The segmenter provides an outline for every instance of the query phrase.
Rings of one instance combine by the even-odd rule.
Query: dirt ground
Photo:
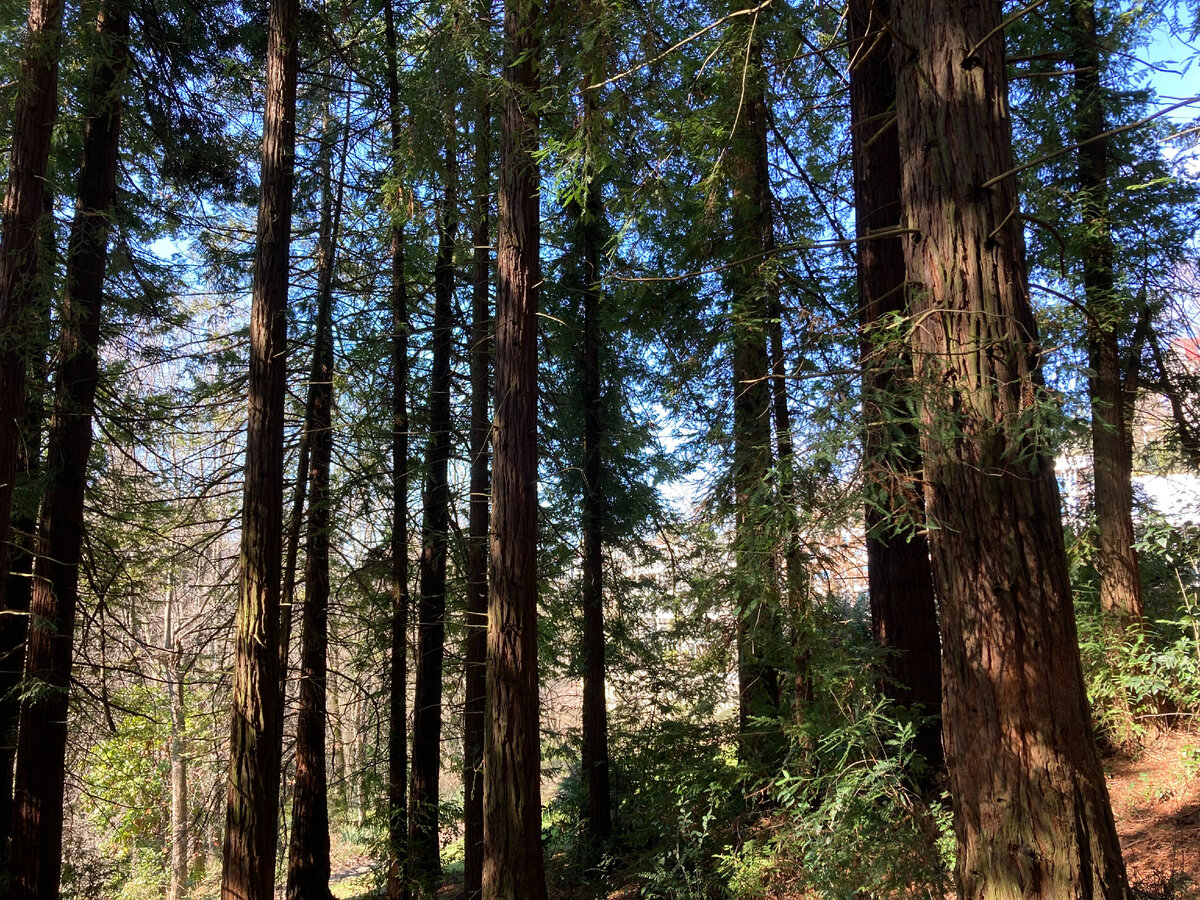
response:
[[[1131,883],[1149,895],[1182,898],[1200,897],[1200,733],[1194,730],[1175,730],[1147,739],[1145,747],[1133,756],[1114,756],[1105,761],[1110,796]]]

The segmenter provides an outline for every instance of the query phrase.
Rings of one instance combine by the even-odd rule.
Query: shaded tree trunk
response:
[[[10,867],[10,888],[13,898],[57,898],[61,873],[67,717],[87,470],[98,374],[98,343],[109,230],[115,192],[123,85],[128,56],[129,11],[121,0],[110,0],[102,6],[97,21],[98,54],[92,67],[76,208],[68,246],[66,294],[60,316],[60,367],[55,387],[55,405],[48,432],[47,480],[36,546],[25,677],[42,688],[28,693],[22,703],[15,774],[13,843]]]
[[[541,838],[540,743],[537,656],[537,549],[538,545],[537,456],[537,325],[539,270],[538,168],[534,158],[538,122],[535,107],[540,19],[539,0],[513,0],[505,6],[505,77],[508,84],[502,116],[497,271],[493,515],[490,543],[491,581],[488,615],[487,689],[489,718],[484,759],[484,900],[545,900],[547,894]]]
[[[286,374],[286,317],[294,164],[297,65],[296,26],[299,11],[296,0],[270,0],[268,11],[268,36],[260,195],[250,328],[249,407],[247,432],[238,601],[235,624],[235,653],[227,815],[222,874],[222,900],[272,900],[276,850],[281,735],[278,730],[280,589],[281,574],[284,401]]]
[[[1017,207],[999,5],[989,0],[918,0],[896,6],[895,32],[905,57],[897,69],[897,104],[907,236],[905,241],[912,302],[914,376],[920,388],[926,503],[935,580],[942,606],[945,747],[957,838],[956,879],[959,898],[1128,898],[1129,890],[1089,716],[1080,663],[1056,480],[1039,421],[1044,402],[1037,333],[1028,295],[1023,238]]]
[[[865,523],[867,535],[868,581],[874,640],[889,651],[884,693],[929,717],[918,727],[915,746],[931,769],[940,769],[943,762],[941,735],[941,656],[936,603],[920,494],[921,464],[919,437],[907,411],[912,391],[912,363],[907,348],[887,339],[890,323],[907,313],[904,248],[900,235],[876,236],[899,228],[901,217],[900,155],[896,123],[892,36],[887,30],[888,0],[851,0],[849,10],[852,62],[850,77],[856,223],[864,430]]]
[[[388,853],[387,900],[401,900],[406,886],[407,836],[407,807],[406,796],[408,763],[407,716],[408,539],[407,518],[409,422],[407,408],[409,318],[404,271],[404,232],[399,209],[391,210],[391,275],[390,298],[392,341],[392,531],[390,547],[391,583],[388,762]],[[392,0],[384,0],[386,59],[392,165],[398,171],[402,149],[402,118],[397,70],[397,45]]]
[[[318,244],[317,321],[307,407],[312,412],[307,436],[310,450],[308,522],[305,563],[305,597],[302,609],[301,663],[295,758],[296,764],[287,881],[287,900],[323,900],[332,896],[328,887],[331,873],[326,758],[328,610],[330,591],[329,565],[331,517],[330,472],[333,448],[333,405],[334,349],[332,315],[334,277],[350,126],[348,116],[342,138],[339,172],[335,183],[332,170],[332,143],[327,136],[322,152],[322,205]]]
[[[13,491],[20,447],[19,426],[24,417],[27,350],[31,342],[30,309],[39,286],[39,225],[46,207],[45,184],[53,130],[58,107],[58,64],[63,3],[59,0],[31,0],[26,39],[11,122],[11,144],[6,191],[0,217],[0,385],[4,386],[0,393],[0,585],[5,588],[0,600],[0,613],[15,612],[19,615],[0,615],[3,620],[21,619],[23,624],[2,629],[3,651],[23,643],[25,611],[9,606],[9,538]],[[9,755],[6,751],[0,762],[6,764],[0,810],[9,812],[0,828],[0,859],[6,867],[12,826]],[[27,602],[28,593],[22,590],[13,599],[19,607]],[[35,337],[44,326],[31,326]]]
[[[429,410],[429,435],[425,457],[426,478],[423,503],[422,544],[419,572],[417,667],[415,677],[409,825],[410,876],[426,891],[441,877],[439,830],[438,826],[442,712],[442,673],[445,649],[446,559],[449,518],[448,466],[451,440],[450,419],[452,329],[453,257],[457,222],[455,204],[456,165],[452,116],[447,133],[446,162],[446,186],[439,224],[439,243],[434,274],[435,300]]]
[[[172,574],[164,616],[164,636],[163,649],[166,660],[165,669],[170,717],[168,754],[170,770],[171,800],[170,829],[170,871],[167,890],[167,900],[181,900],[187,894],[189,859],[189,822],[187,762],[185,742],[186,728],[183,657],[182,644],[175,635],[174,626],[175,588]]]
[[[767,154],[765,87],[760,42],[752,36],[744,88],[739,81],[735,125],[729,151],[732,186],[731,233],[732,254],[735,259],[755,258],[728,270],[724,284],[730,295],[733,366],[733,478],[735,498],[735,589],[738,630],[739,725],[745,758],[767,764],[773,754],[766,745],[778,743],[751,719],[777,718],[780,705],[779,676],[775,661],[782,647],[775,585],[777,574],[770,563],[773,549],[768,527],[774,515],[774,499],[770,494],[772,459],[770,369],[767,349],[770,294],[772,290],[769,252],[774,246],[772,205]]]
[[[1071,0],[1071,55],[1076,101],[1076,140],[1080,142],[1077,160],[1083,231],[1082,259],[1085,302],[1088,314],[1089,396],[1092,413],[1091,426],[1095,509],[1098,533],[1095,554],[1102,614],[1118,643],[1142,623],[1143,606],[1133,526],[1132,449],[1127,419],[1126,399],[1119,334],[1129,315],[1117,295],[1114,274],[1114,250],[1109,222],[1109,165],[1101,75],[1102,65],[1093,0]]]
[[[482,891],[483,850],[483,758],[485,717],[488,589],[487,570],[490,483],[488,446],[491,423],[488,406],[491,335],[489,300],[490,265],[489,244],[491,134],[491,109],[486,91],[477,110],[475,124],[475,216],[473,238],[472,324],[470,338],[470,379],[471,389],[469,529],[466,571],[466,608],[464,740],[464,898],[476,900]],[[481,22],[490,29],[490,11],[486,2],[481,7]]]

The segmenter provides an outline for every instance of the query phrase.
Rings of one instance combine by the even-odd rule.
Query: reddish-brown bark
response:
[[[890,323],[907,313],[904,249],[900,235],[874,236],[898,229],[901,218],[900,154],[895,119],[895,85],[892,66],[892,38],[886,27],[889,11],[887,0],[851,0],[849,10],[852,61],[850,76],[856,222],[857,280],[859,294],[864,431],[864,478],[868,496],[864,516],[867,533],[868,582],[874,638],[879,645],[894,653],[888,657],[884,690],[898,701],[916,706],[927,718],[917,730],[916,748],[932,768],[941,768],[941,658],[937,613],[920,492],[921,461],[918,435],[906,412],[912,388],[912,365],[907,349],[884,339]]]
[[[286,373],[286,317],[294,163],[297,62],[296,27],[298,8],[297,0],[272,0],[269,4],[263,139],[250,328],[249,396],[235,645],[228,800],[222,874],[222,900],[272,900],[274,891],[281,735],[278,730],[280,585],[281,577],[284,404]]]
[[[926,505],[935,578],[942,607],[945,749],[954,806],[959,898],[1128,898],[1129,891],[1090,720],[1081,672],[1057,488],[1042,428],[1042,388],[1037,331],[1030,306],[1011,148],[1000,7],[990,0],[920,0],[897,5],[893,25],[901,52],[897,70],[897,105],[911,302],[914,376],[920,388]]]
[[[514,0],[506,5],[504,24],[506,56],[503,68],[508,85],[502,114],[497,267],[493,514],[490,542],[491,586],[488,615],[487,689],[489,718],[484,759],[484,860],[482,886],[484,900],[546,900],[546,885],[541,839],[540,744],[537,656],[537,558],[538,536],[537,469],[537,325],[539,270],[539,230],[536,104],[540,14],[538,0]]]
[[[92,441],[92,422],[99,367],[98,346],[109,231],[115,193],[123,85],[128,56],[129,11],[121,0],[110,0],[102,6],[97,21],[99,55],[93,67],[84,132],[78,196],[67,254],[67,289],[60,317],[60,367],[55,387],[55,405],[48,432],[47,481],[37,537],[25,678],[41,684],[41,690],[28,692],[22,702],[15,774],[13,843],[10,865],[10,895],[15,898],[57,898],[61,873],[67,718],[88,458]]]

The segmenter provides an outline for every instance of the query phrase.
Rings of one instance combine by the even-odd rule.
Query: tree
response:
[[[911,306],[913,367],[920,393],[926,505],[935,578],[942,604],[945,747],[955,814],[957,887],[959,897],[1126,898],[1129,893],[1103,775],[1093,737],[1080,666],[1057,487],[1043,435],[1045,414],[1036,326],[1030,308],[1006,106],[1005,60],[999,6],[983,0],[961,3],[926,0],[897,6],[894,24],[897,43],[905,51],[897,73],[897,108]]]
[[[7,187],[0,217],[0,381],[5,387],[0,392],[0,585],[7,585],[9,568],[9,527],[19,444],[18,424],[23,416],[26,373],[27,308],[38,283],[39,227],[45,208],[45,181],[58,102],[58,63],[63,3],[59,0],[30,0],[25,51],[21,59],[16,103],[12,113],[11,146]]]
[[[537,453],[537,328],[539,265],[538,169],[535,159],[538,119],[536,108],[540,8],[537,0],[516,0],[506,5],[504,22],[506,90],[502,115],[497,267],[493,511],[490,547],[491,583],[488,612],[487,690],[489,719],[484,752],[484,860],[482,886],[484,900],[545,900],[546,886],[541,840],[540,750],[537,651],[538,552]]]
[[[456,147],[454,141],[454,117],[451,109],[447,124],[445,188],[439,218],[438,249],[434,272],[435,299],[432,361],[422,523],[422,549],[419,566],[418,635],[415,681],[409,824],[410,876],[426,890],[432,887],[441,874],[439,830],[439,780],[441,764],[442,705],[445,644],[447,538],[449,525],[449,495],[448,468],[451,445],[451,379],[453,260],[457,221]]]
[[[97,55],[92,64],[77,199],[67,253],[67,291],[60,317],[60,368],[56,379],[54,412],[49,426],[47,460],[48,478],[37,537],[25,679],[36,686],[22,702],[14,787],[14,823],[10,878],[13,898],[57,898],[61,873],[68,700],[78,599],[85,495],[99,365],[101,312],[110,226],[113,214],[124,80],[128,58],[129,10],[123,0],[111,0],[101,7],[96,21]]]
[[[912,367],[910,355],[891,338],[891,325],[906,314],[904,246],[898,230],[901,218],[900,154],[895,123],[895,92],[892,37],[887,28],[890,14],[888,0],[852,0],[849,10],[851,49],[851,134],[854,168],[857,279],[863,379],[865,510],[869,590],[874,638],[880,646],[895,652],[888,657],[885,691],[901,702],[916,705],[927,718],[918,730],[917,749],[932,768],[941,768],[941,661],[937,614],[920,493],[920,454],[918,438],[910,417]]]
[[[291,218],[294,171],[298,6],[295,0],[272,0],[269,5],[263,138],[250,330],[249,405],[246,444],[238,602],[235,626],[235,653],[227,812],[222,874],[223,900],[269,900],[273,896],[281,738],[277,726],[282,510],[286,324]]]
[[[329,898],[330,852],[326,750],[327,705],[326,701],[331,513],[330,471],[334,445],[333,418],[334,341],[332,316],[335,261],[342,210],[350,124],[345,122],[336,182],[332,167],[333,146],[327,102],[325,133],[321,150],[322,197],[317,254],[318,273],[317,318],[309,392],[308,442],[310,451],[308,524],[306,543],[299,709],[296,728],[296,766],[287,880],[288,900],[323,900]]]

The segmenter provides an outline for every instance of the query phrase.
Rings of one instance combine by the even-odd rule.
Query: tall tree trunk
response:
[[[1143,606],[1133,527],[1132,450],[1127,419],[1119,332],[1129,314],[1117,296],[1114,274],[1114,250],[1109,221],[1109,172],[1100,47],[1093,0],[1071,0],[1070,9],[1072,23],[1070,47],[1076,99],[1076,139],[1081,145],[1077,152],[1084,245],[1080,248],[1088,323],[1089,383],[1095,507],[1098,533],[1095,561],[1099,582],[1101,611],[1116,641],[1122,643],[1131,629],[1141,625]]]
[[[404,234],[400,208],[391,212],[391,281],[390,294],[392,345],[392,531],[390,548],[392,613],[390,635],[388,763],[388,861],[387,900],[401,900],[406,886],[407,834],[407,636],[409,597],[408,584],[408,543],[407,520],[409,422],[407,408],[409,318],[404,271]],[[390,140],[393,169],[399,171],[402,149],[402,118],[397,70],[397,45],[392,0],[384,0],[387,53],[386,61],[389,108]]]
[[[332,318],[333,286],[350,126],[348,115],[342,137],[339,170],[335,186],[332,169],[333,146],[328,133],[322,140],[322,204],[318,243],[317,321],[307,407],[312,411],[308,436],[310,453],[308,522],[305,563],[305,597],[302,609],[301,664],[295,757],[296,763],[287,881],[287,900],[323,900],[330,897],[329,882],[331,871],[326,763],[328,608],[330,589],[329,561],[331,520],[330,471],[333,448],[333,406],[334,348]]]
[[[914,376],[921,392],[925,493],[935,579],[942,606],[945,748],[955,812],[957,893],[960,898],[1128,898],[1129,890],[1089,716],[1078,651],[1057,484],[1039,420],[1044,397],[1036,326],[1031,312],[1012,158],[1000,6],[990,0],[914,0],[896,7],[895,35],[906,56],[897,71],[897,102],[906,226],[907,273],[912,290]]]
[[[53,130],[58,106],[58,67],[63,0],[31,0],[26,40],[17,87],[17,98],[13,111],[8,183],[0,216],[0,383],[5,387],[0,392],[0,585],[7,584],[9,567],[8,538],[19,442],[18,427],[24,413],[28,329],[27,311],[39,287],[39,224],[44,212],[45,184]]]
[[[751,720],[777,717],[780,704],[779,676],[774,661],[782,647],[774,572],[770,563],[772,548],[767,526],[775,514],[769,490],[772,461],[770,376],[767,342],[771,281],[769,252],[774,245],[772,204],[767,155],[765,85],[759,40],[747,34],[751,43],[744,85],[738,83],[735,124],[729,150],[732,185],[731,242],[734,259],[754,258],[727,271],[725,286],[730,295],[733,366],[733,478],[735,498],[735,586],[738,636],[739,730],[743,737],[743,756],[765,764],[772,755],[767,745],[778,743]]]
[[[502,116],[497,269],[493,517],[490,547],[492,581],[488,613],[487,691],[489,720],[484,757],[484,900],[545,900],[547,895],[541,837],[539,693],[537,663],[537,560],[538,538],[537,465],[537,325],[539,266],[538,168],[534,158],[538,123],[535,102],[538,86],[540,10],[538,0],[512,0],[505,6],[505,77],[508,84]]]
[[[49,329],[49,278],[43,278],[43,294],[36,299],[38,327],[31,327],[28,355],[27,403],[18,429],[19,441],[17,468],[9,541],[11,565],[0,606],[0,707],[0,884],[7,883],[13,824],[13,783],[20,713],[19,685],[24,671],[28,618],[32,595],[35,543],[41,494],[42,440],[46,417]],[[45,259],[40,269],[47,269],[55,251],[52,227],[43,234],[42,248]],[[52,195],[46,194],[46,221],[52,222]]]
[[[489,414],[489,372],[491,351],[489,229],[490,205],[491,119],[490,101],[485,88],[478,106],[475,123],[475,144],[472,321],[470,339],[470,379],[471,389],[469,529],[466,570],[466,609],[464,739],[464,898],[477,900],[482,890],[483,850],[483,759],[485,716],[488,588],[487,571],[490,484],[488,442],[491,425]],[[481,4],[481,27],[490,31],[490,1]]]
[[[238,600],[235,629],[235,654],[227,814],[222,877],[222,900],[272,900],[275,868],[281,736],[278,730],[279,609],[282,542],[283,439],[286,368],[286,315],[294,167],[298,0],[269,0],[263,146],[250,329],[249,410],[247,431]]]
[[[77,204],[68,246],[67,289],[60,317],[60,369],[56,381],[55,406],[48,433],[48,476],[37,541],[25,678],[45,686],[28,694],[22,704],[15,774],[14,827],[10,875],[13,898],[57,898],[61,873],[67,715],[87,471],[98,370],[98,349],[104,274],[115,191],[123,86],[128,56],[129,12],[122,0],[110,0],[102,6],[97,19],[98,54],[93,65],[84,133]]]
[[[164,636],[163,647],[170,719],[168,745],[171,793],[170,838],[170,868],[167,893],[168,900],[183,900],[188,888],[189,836],[189,821],[187,763],[185,743],[186,724],[182,643],[175,634],[174,623],[176,596],[173,571],[164,616]]]
[[[446,558],[449,517],[448,465],[451,439],[450,428],[453,268],[454,241],[457,229],[456,194],[456,158],[452,116],[447,128],[446,185],[439,225],[439,243],[434,274],[435,303],[429,409],[429,436],[425,456],[426,477],[423,502],[422,543],[419,572],[417,668],[415,675],[409,842],[411,875],[427,891],[441,876],[438,820],[441,730],[446,600]]]
[[[600,249],[604,213],[600,172],[589,169],[583,174],[588,180],[583,216],[575,207],[582,269],[583,345],[583,409],[584,413],[582,527],[583,544],[582,577],[583,635],[582,764],[586,801],[586,830],[594,844],[608,839],[612,829],[607,710],[605,688],[606,677],[603,575],[603,544],[607,513],[602,455],[603,427],[603,404],[600,362]],[[585,90],[583,128],[591,140],[598,137],[600,114],[594,92]]]
[[[943,761],[941,737],[941,656],[936,603],[920,494],[921,464],[919,438],[905,411],[912,388],[912,360],[906,348],[885,340],[890,322],[907,313],[904,248],[900,235],[874,236],[898,229],[901,218],[900,154],[896,124],[892,36],[886,28],[890,14],[888,0],[851,0],[849,10],[852,62],[850,71],[852,144],[853,150],[864,420],[864,478],[867,497],[864,514],[867,537],[868,585],[875,642],[889,650],[884,692],[903,703],[915,706],[927,717],[917,730],[915,746],[931,769],[940,769]]]

